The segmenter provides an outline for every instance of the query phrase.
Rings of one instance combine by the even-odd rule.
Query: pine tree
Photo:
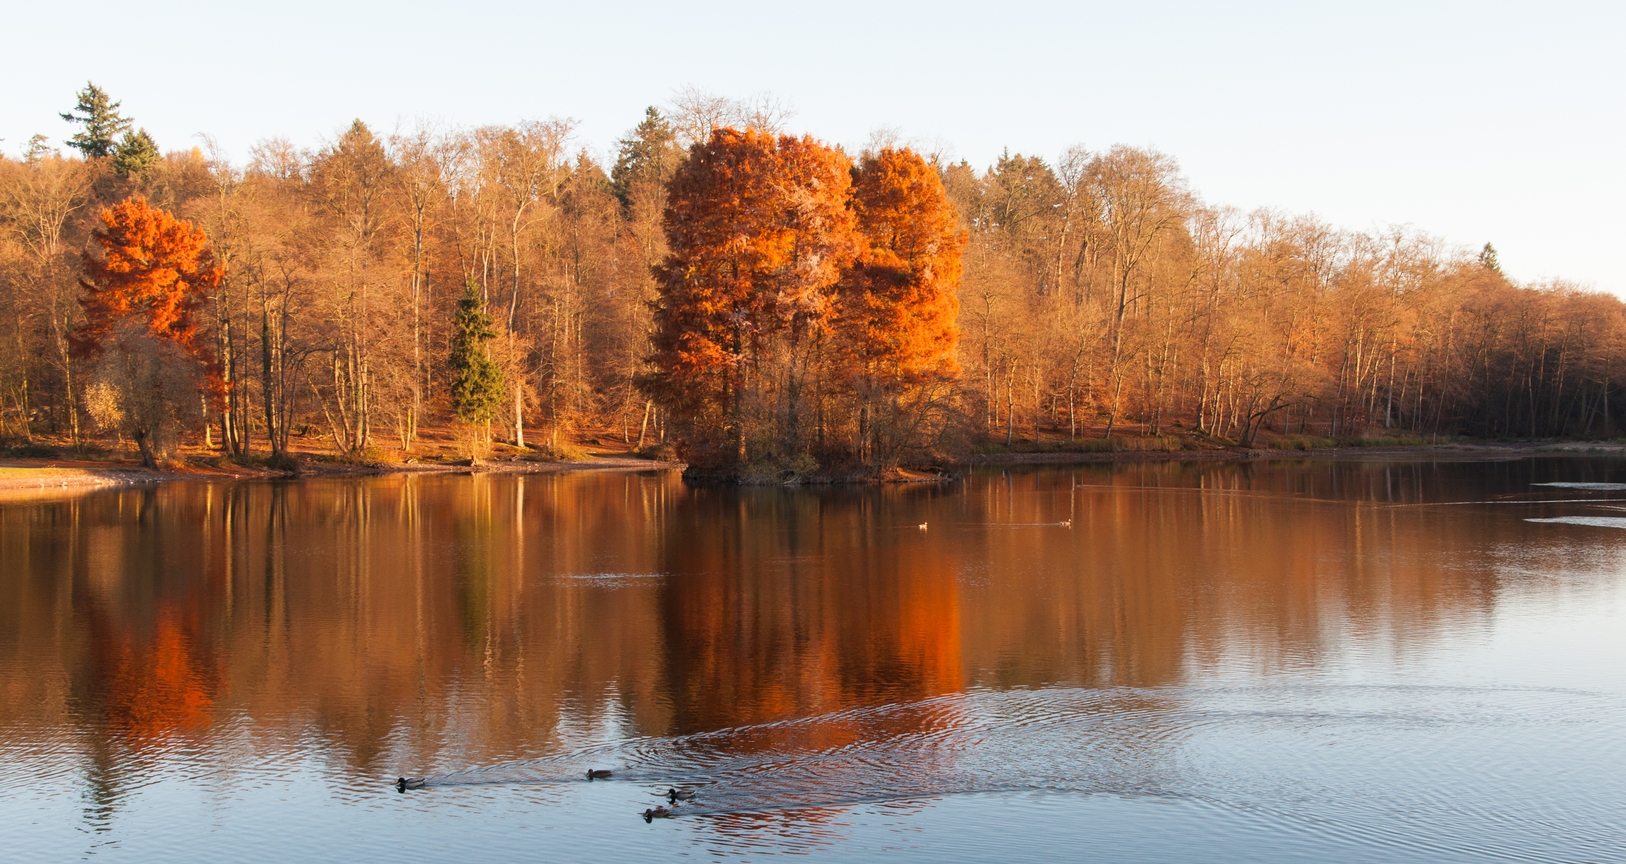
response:
[[[113,167],[121,177],[139,176],[160,159],[160,153],[156,143],[144,128],[134,132],[126,131],[118,143],[113,155]]]
[[[452,406],[459,419],[469,424],[489,424],[504,396],[503,376],[487,350],[487,343],[496,337],[492,319],[487,313],[478,286],[470,282],[457,306],[449,365],[454,374],[451,396]]]
[[[77,94],[77,104],[74,111],[60,115],[63,120],[83,125],[83,129],[67,140],[68,146],[78,149],[87,159],[108,157],[115,152],[117,135],[129,132],[131,122],[117,113],[121,103],[112,101],[106,92],[88,81],[86,88]]]
[[[627,138],[619,140],[620,149],[611,174],[612,191],[625,207],[631,206],[635,186],[647,182],[664,183],[673,168],[679,155],[675,145],[676,135],[670,124],[653,106],[647,108],[645,117]]]
[[[1479,264],[1483,267],[1497,273],[1501,273],[1497,251],[1491,243],[1487,242],[1482,249],[1478,257]]]

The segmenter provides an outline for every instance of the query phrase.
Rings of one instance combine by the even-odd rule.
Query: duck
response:
[[[650,823],[656,818],[672,818],[672,813],[667,807],[657,807],[646,809],[641,815],[646,823]]]
[[[611,777],[612,773],[611,769],[589,769],[586,773],[586,777],[589,782],[597,779],[607,779]]]
[[[398,792],[403,793],[409,790],[416,790],[424,788],[426,783],[426,778],[413,778],[399,777],[395,784]]]
[[[928,522],[922,522],[917,526],[919,530],[924,531],[928,530]]]
[[[696,794],[696,790],[687,788],[683,789],[669,788],[667,796],[670,803],[675,804],[680,801],[688,801],[693,799]]]
[[[1072,520],[1068,519],[1060,523],[1062,527],[1072,527]]]

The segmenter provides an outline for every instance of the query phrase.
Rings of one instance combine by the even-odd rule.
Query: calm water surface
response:
[[[0,505],[0,841],[8,860],[519,860],[754,857],[785,852],[847,860],[1626,861],[1626,461],[1571,458],[1501,462],[1355,461],[986,470],[952,486],[853,490],[689,490],[671,473],[407,477],[226,484],[188,483]],[[671,785],[698,790],[668,821],[638,818]],[[427,777],[425,790],[397,794],[396,776]],[[586,768],[613,768],[611,781],[586,783]]]

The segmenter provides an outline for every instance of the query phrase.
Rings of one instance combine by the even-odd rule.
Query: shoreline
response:
[[[1455,457],[1463,461],[1498,461],[1545,456],[1626,456],[1626,444],[1587,442],[1539,442],[1521,443],[1473,442],[1465,443],[1298,449],[1242,448],[1178,451],[1140,451],[1078,452],[1066,451],[984,454],[973,456],[966,460],[966,465],[1027,465],[1203,461],[1263,461],[1313,458],[1318,459],[1369,459],[1387,457]]]
[[[682,469],[683,463],[606,455],[577,461],[543,462],[524,460],[478,462],[470,464],[437,463],[359,464],[304,462],[296,472],[230,464],[191,463],[168,469],[149,469],[136,464],[65,459],[0,459],[0,501],[13,501],[22,498],[49,497],[106,489],[189,481],[296,480],[341,477],[377,477],[402,475],[535,474],[586,472],[633,472]]]
[[[113,488],[195,480],[293,480],[332,477],[379,477],[397,475],[544,474],[586,472],[635,472],[685,469],[684,463],[605,454],[575,461],[543,462],[514,459],[459,464],[443,463],[360,464],[312,462],[293,472],[227,464],[192,463],[167,470],[148,469],[134,464],[65,459],[0,459],[0,500],[57,496]],[[1448,458],[1454,461],[1502,461],[1545,456],[1626,456],[1626,444],[1575,442],[1494,443],[1487,442],[1381,447],[1352,447],[1297,450],[1255,449],[1228,449],[1181,451],[1049,452],[977,454],[958,464],[961,471],[986,466],[1022,466],[1164,462],[1235,462],[1310,459]],[[923,477],[901,482],[919,482]]]

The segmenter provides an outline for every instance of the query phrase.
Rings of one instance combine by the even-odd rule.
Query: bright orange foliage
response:
[[[692,151],[673,179],[664,221],[671,254],[655,271],[660,286],[653,361],[659,371],[647,383],[666,403],[694,422],[697,432],[713,446],[731,445],[743,459],[742,401],[766,384],[759,365],[764,354],[776,352],[789,363],[789,398],[794,418],[798,353],[826,327],[832,289],[859,249],[852,214],[847,206],[850,178],[846,156],[809,138],[776,137],[760,131],[722,128]]]
[[[652,362],[657,371],[643,383],[679,421],[691,464],[724,467],[749,462],[776,463],[796,472],[810,454],[827,464],[877,465],[907,448],[922,446],[946,383],[959,373],[955,357],[960,256],[968,240],[935,168],[908,149],[885,149],[854,166],[846,155],[809,138],[774,137],[754,130],[721,129],[691,153],[672,181],[665,226],[671,254],[655,271],[660,288]]]
[[[959,371],[954,356],[962,250],[968,241],[936,170],[912,150],[888,148],[864,159],[854,172],[853,206],[866,249],[842,287],[842,330],[859,376],[875,376],[883,371],[888,380],[917,383],[931,376],[951,376]]]
[[[76,354],[92,358],[102,352],[116,325],[134,316],[145,323],[153,336],[175,343],[209,371],[208,380],[218,387],[212,353],[201,339],[194,317],[223,276],[204,233],[187,221],[179,220],[167,211],[150,206],[143,197],[132,197],[102,211],[103,227],[92,232],[103,253],[99,258],[87,252],[83,257],[85,277],[79,281],[84,291],[80,301],[87,320],[72,337]]]

